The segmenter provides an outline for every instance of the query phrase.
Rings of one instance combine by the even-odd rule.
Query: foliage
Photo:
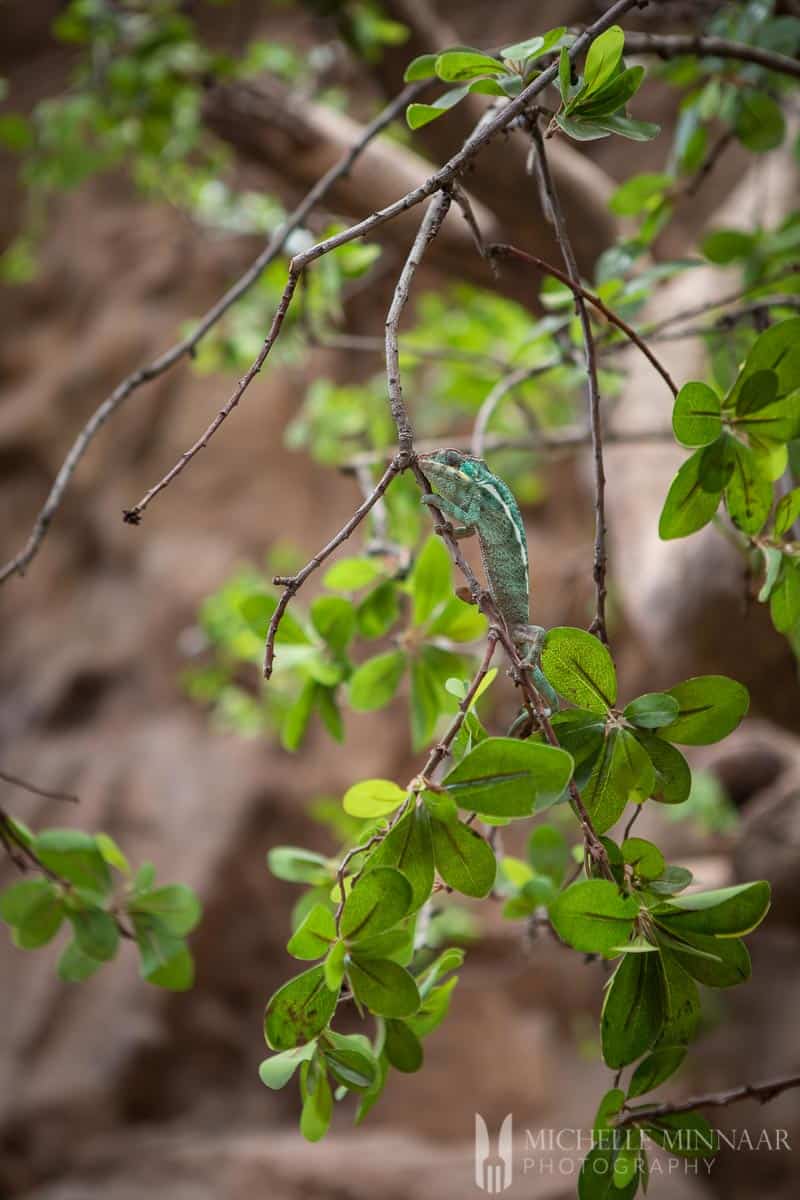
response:
[[[413,779],[354,778],[341,801],[319,800],[316,812],[340,843],[331,857],[297,846],[273,846],[267,864],[277,878],[302,887],[286,949],[302,966],[265,1005],[262,1083],[276,1090],[298,1077],[303,1135],[314,1142],[326,1134],[335,1102],[354,1097],[356,1123],[363,1121],[395,1071],[412,1073],[424,1066],[424,1043],[446,1016],[472,929],[455,897],[500,899],[505,920],[549,925],[566,947],[613,964],[600,1015],[600,1053],[617,1078],[598,1105],[595,1145],[584,1162],[578,1195],[631,1197],[647,1184],[647,1140],[687,1155],[714,1150],[714,1134],[696,1112],[652,1116],[646,1097],[678,1071],[700,1024],[700,988],[728,988],[749,979],[747,937],[767,915],[770,885],[762,880],[714,891],[690,890],[693,876],[629,826],[646,803],[724,831],[735,818],[708,778],[692,772],[681,748],[722,741],[746,715],[750,698],[741,683],[713,674],[683,680],[666,689],[620,700],[615,659],[603,640],[581,629],[557,626],[544,636],[540,664],[555,699],[549,716],[527,705],[504,733],[500,670],[489,665],[497,636],[478,609],[454,593],[450,559],[441,537],[427,534],[415,482],[403,473],[370,512],[363,546],[325,565],[318,593],[305,604],[295,598],[277,628],[275,674],[267,686],[253,681],[280,598],[269,576],[299,568],[295,548],[274,548],[266,573],[244,567],[204,604],[199,620],[208,654],[184,676],[188,693],[212,709],[215,724],[255,737],[276,729],[286,752],[297,752],[320,728],[341,743],[350,720],[407,705],[411,751],[428,755]],[[712,129],[754,154],[766,154],[785,140],[788,81],[758,64],[691,54],[657,69],[679,95],[677,133],[662,170],[628,175],[610,201],[629,231],[598,258],[591,287],[601,303],[653,341],[675,333],[702,337],[709,351],[706,378],[682,382],[672,410],[675,438],[690,451],[665,500],[658,531],[665,540],[687,536],[715,521],[745,553],[776,628],[800,646],[800,328],[799,215],[793,212],[777,229],[711,229],[690,259],[659,261],[655,242],[716,161]],[[305,56],[270,42],[253,43],[236,62],[205,47],[177,0],[150,5],[72,0],[57,20],[55,35],[83,49],[69,92],[40,104],[29,119],[12,112],[0,120],[0,140],[20,155],[35,220],[5,259],[6,273],[20,281],[33,267],[32,239],[49,195],[124,164],[144,191],[187,207],[196,221],[231,235],[276,233],[285,214],[277,199],[239,191],[220,178],[225,158],[201,124],[202,81],[270,72],[293,84],[312,82]],[[583,332],[569,287],[546,277],[539,292],[542,318],[486,290],[462,285],[418,297],[414,324],[403,328],[400,364],[406,389],[424,397],[416,433],[437,445],[483,421],[487,458],[522,502],[537,502],[544,490],[535,448],[581,426]],[[156,887],[149,863],[133,875],[112,839],[65,830],[32,831],[4,816],[3,841],[35,871],[0,896],[0,912],[20,949],[45,945],[68,920],[73,934],[58,963],[63,979],[85,979],[115,954],[121,936],[137,941],[143,978],[173,990],[191,986],[193,967],[185,939],[199,918],[198,900],[183,886]],[[628,115],[645,69],[625,62],[625,33],[613,25],[576,58],[574,35],[562,26],[493,52],[458,46],[413,60],[408,81],[440,80],[448,89],[432,103],[411,103],[406,123],[417,131],[475,92],[502,106],[551,68],[557,107],[547,111],[547,137],[653,139],[659,128]],[[286,434],[288,447],[350,472],[367,493],[396,442],[384,375],[314,380]],[[351,290],[370,284],[379,248],[354,241],[319,259],[285,325],[280,352],[296,362],[310,343],[336,345]],[[239,372],[254,360],[284,286],[289,258],[314,241],[310,229],[298,229],[249,294],[200,344],[196,370]],[[678,314],[649,329],[639,318],[657,283],[706,262],[740,272],[740,289],[711,324],[689,325],[698,313]],[[708,30],[751,47],[797,51],[800,22],[754,0],[720,8]],[[370,62],[407,33],[372,2],[315,5]],[[624,334],[593,307],[589,316],[605,405],[621,387]],[[498,828],[533,819],[522,858],[503,853]],[[354,1008],[370,1035],[333,1029],[344,1005]]]
[[[196,896],[186,885],[155,886],[155,866],[146,862],[133,874],[123,851],[108,834],[91,835],[76,829],[46,829],[35,835],[22,823],[6,816],[3,820],[3,841],[19,847],[28,863],[41,874],[12,884],[0,896],[0,918],[11,928],[13,943],[21,949],[36,949],[54,940],[65,921],[71,926],[71,936],[58,959],[58,977],[69,982],[83,982],[117,954],[121,937],[136,941],[143,980],[169,990],[184,991],[194,983],[194,961],[185,939],[200,920],[201,908]],[[117,875],[124,877],[121,886],[114,880]]]

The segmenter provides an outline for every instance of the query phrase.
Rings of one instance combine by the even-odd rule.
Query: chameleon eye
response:
[[[461,465],[462,457],[459,451],[453,449],[449,449],[444,452],[443,457],[445,463],[450,466],[457,467]]]

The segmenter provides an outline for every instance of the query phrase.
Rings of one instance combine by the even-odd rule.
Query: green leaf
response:
[[[560,799],[571,777],[572,759],[568,753],[558,748],[511,738],[497,737],[483,740],[444,778],[442,785],[462,809],[474,810],[488,816],[513,818],[531,815],[535,807],[544,808]]]
[[[405,82],[411,82],[435,77],[436,72],[435,67],[438,55],[434,54],[423,54],[413,59],[406,69],[403,77]]]
[[[460,86],[449,90],[441,96],[432,104],[411,103],[406,110],[406,120],[410,129],[415,130],[424,126],[437,119],[461,100],[469,93],[469,86]]]
[[[312,1057],[316,1049],[317,1043],[313,1040],[306,1044],[274,1055],[262,1062],[259,1068],[259,1077],[264,1085],[274,1090],[278,1090],[284,1087],[292,1077],[299,1066]]]
[[[710,675],[689,679],[670,689],[668,693],[678,701],[680,714],[675,721],[660,729],[659,736],[670,742],[688,745],[707,745],[724,739],[737,727],[747,711],[749,704],[749,696],[746,687],[724,676]]]
[[[707,892],[693,893],[672,898],[667,906],[656,910],[656,919],[670,932],[682,937],[684,933],[715,934],[721,936],[740,936],[750,932],[758,926],[764,918],[770,906],[770,884],[766,881],[756,881]]]
[[[692,872],[682,866],[667,865],[661,875],[656,879],[650,881],[648,891],[657,895],[672,895],[685,889],[692,882],[693,878]]]
[[[733,523],[745,533],[758,534],[764,527],[772,507],[773,491],[771,481],[760,472],[758,460],[753,451],[736,439],[731,438],[728,443],[732,467],[730,479],[725,492],[728,511]]]
[[[753,234],[734,229],[721,229],[712,232],[704,237],[701,243],[702,252],[708,260],[716,264],[725,265],[738,260],[748,258],[753,252],[756,243],[756,239]]]
[[[104,860],[110,865],[126,875],[130,875],[131,869],[126,857],[114,839],[110,835],[98,832],[95,836],[95,842]]]
[[[670,951],[681,965],[694,979],[708,987],[721,988],[735,986],[747,980],[751,973],[750,957],[745,943],[736,937],[720,937],[684,932],[670,940]],[[681,949],[681,943],[686,943],[686,950]]]
[[[328,1068],[336,1081],[349,1089],[360,1091],[365,1091],[373,1085],[378,1075],[378,1063],[371,1049],[368,1039],[359,1034],[345,1035],[329,1029],[322,1037],[320,1047]]]
[[[624,107],[640,87],[645,73],[644,67],[638,66],[620,72],[602,88],[593,92],[587,101],[582,94],[576,103],[570,106],[570,112],[581,119],[595,119],[613,114]]]
[[[356,613],[359,632],[365,638],[374,639],[384,636],[395,623],[400,615],[397,594],[397,587],[392,581],[384,581],[366,596],[357,608]]]
[[[701,382],[689,382],[681,388],[675,401],[672,423],[675,436],[680,443],[688,447],[702,447],[710,444],[718,438],[722,432],[721,403],[719,398],[712,388]]]
[[[351,943],[383,932],[396,926],[409,911],[412,901],[412,886],[399,871],[389,867],[376,867],[356,880],[347,898],[341,915],[340,928],[341,935]]]
[[[609,1143],[593,1146],[582,1162],[578,1182],[578,1200],[633,1200],[638,1187],[638,1176],[634,1176],[624,1187],[615,1187],[614,1166],[619,1154],[619,1150],[613,1149]]]
[[[294,752],[300,746],[307,730],[313,711],[315,698],[317,691],[317,684],[313,678],[309,678],[305,682],[297,698],[286,711],[281,724],[280,734],[282,744],[287,751]]]
[[[604,880],[588,880],[574,884],[559,894],[549,911],[552,924],[558,935],[574,949],[588,953],[597,953],[608,956],[616,946],[623,945],[632,932],[634,919],[639,910],[636,898],[622,896],[614,883]]]
[[[502,73],[504,69],[502,64],[496,59],[477,51],[448,50],[437,56],[435,67],[436,73],[444,82],[457,83],[471,80],[480,75]]]
[[[350,679],[348,687],[350,704],[356,711],[369,711],[383,707],[388,704],[395,695],[406,666],[406,656],[402,651],[392,650],[369,659],[356,669]]]
[[[655,772],[648,755],[634,736],[627,730],[618,727],[610,729],[604,743],[602,753],[582,793],[582,797],[597,832],[604,833],[616,823],[629,800],[637,802],[647,798],[655,788]]]
[[[601,1099],[596,1112],[593,1127],[594,1133],[613,1128],[614,1119],[621,1111],[625,1102],[625,1093],[619,1088],[612,1088],[607,1091]]]
[[[413,1073],[419,1070],[423,1063],[424,1054],[422,1045],[418,1037],[405,1022],[389,1019],[386,1023],[386,1038],[384,1048],[388,1060],[395,1069],[405,1073]]]
[[[684,969],[670,953],[662,948],[661,959],[665,992],[665,1019],[660,1038],[660,1045],[667,1046],[685,1045],[691,1040],[695,1033],[701,1014],[699,996],[696,984]]]
[[[312,603],[310,611],[311,621],[315,629],[335,654],[343,654],[352,638],[356,628],[356,612],[351,602],[343,597],[329,596],[320,596]]]
[[[748,354],[745,364],[724,403],[724,408],[738,411],[740,397],[748,379],[762,371],[774,371],[778,380],[777,394],[780,399],[800,387],[800,317],[795,317],[772,326],[757,337]]]
[[[735,134],[746,148],[758,154],[775,148],[783,142],[786,129],[784,117],[780,106],[767,93],[749,90],[740,90],[738,110],[735,121]]]
[[[301,1093],[303,1097],[303,1103],[300,1120],[300,1131],[307,1140],[313,1143],[325,1136],[331,1122],[333,1107],[333,1099],[327,1073],[318,1058],[314,1058],[308,1063],[304,1063],[301,1070]]]
[[[181,992],[191,989],[194,983],[195,974],[193,957],[185,943],[168,961],[151,971],[146,977],[150,984],[170,991]]]
[[[656,1050],[640,1062],[633,1073],[628,1089],[628,1099],[632,1099],[654,1089],[676,1072],[686,1056],[686,1046],[665,1046]]]
[[[800,487],[797,487],[782,497],[777,504],[774,521],[774,531],[776,536],[781,536],[790,532],[791,528],[800,518]]]
[[[660,203],[664,195],[674,184],[674,179],[671,175],[663,173],[641,173],[633,176],[620,185],[613,194],[609,203],[611,210],[619,215],[635,215],[650,210]]]
[[[287,945],[287,950],[293,957],[303,960],[314,960],[326,956],[337,938],[334,916],[324,904],[316,904],[307,914],[290,939]]]
[[[270,621],[277,605],[276,596],[254,592],[244,597],[239,604],[239,611],[242,618],[252,631],[260,638],[264,637]],[[291,645],[308,645],[310,640],[304,629],[291,612],[285,612],[275,637],[276,644]]]
[[[350,592],[357,591],[371,583],[384,574],[383,566],[380,559],[368,557],[353,556],[341,559],[327,571],[323,579],[323,586],[332,590]]]
[[[330,949],[323,964],[325,985],[328,989],[338,994],[342,984],[345,972],[347,952],[347,948],[344,942],[338,941]]]
[[[783,556],[780,550],[767,546],[761,548],[764,562],[764,579],[758,594],[758,600],[762,603],[768,601],[778,580],[783,562]]]
[[[800,619],[800,563],[785,558],[778,582],[770,597],[770,611],[773,624],[778,632],[790,634]]]
[[[90,908],[83,910],[70,911],[68,915],[73,928],[75,940],[79,949],[88,957],[100,961],[110,961],[116,954],[119,944],[119,929],[112,915],[98,908]]]
[[[652,798],[660,803],[679,804],[688,799],[691,789],[691,771],[687,762],[681,752],[660,737],[637,731],[635,737],[647,753],[655,771],[655,784],[651,792]]]
[[[437,871],[446,884],[465,895],[480,898],[487,896],[493,886],[496,873],[496,861],[492,849],[476,830],[459,821],[445,822],[431,817],[431,835],[434,860]]]
[[[59,958],[57,970],[59,978],[66,982],[82,982],[89,978],[101,967],[102,963],[99,959],[87,955],[80,947],[75,939],[71,939],[66,945]]]
[[[603,749],[606,733],[606,724],[603,716],[580,709],[571,709],[556,713],[550,720],[561,747],[571,754],[574,764],[573,778],[578,788],[583,789],[588,782],[595,767],[597,760]]]
[[[87,896],[103,900],[111,891],[112,881],[109,869],[93,837],[83,831],[70,829],[49,829],[36,836],[33,843],[33,850],[41,862],[56,874],[82,890]]]
[[[265,1010],[264,1031],[267,1044],[274,1050],[288,1050],[315,1037],[325,1028],[335,1011],[338,993],[329,990],[325,984],[323,965],[318,965],[293,978],[276,991],[270,999]]]
[[[427,811],[423,806],[416,806],[403,817],[386,836],[369,858],[364,869],[366,873],[376,867],[392,867],[400,871],[410,884],[412,892],[411,911],[415,911],[425,903],[431,894],[434,875],[434,867],[429,818]]]
[[[441,710],[442,694],[436,672],[432,669],[425,651],[432,648],[424,647],[422,655],[413,658],[411,664],[411,685],[410,694],[412,747],[416,752],[427,744],[433,734]]]
[[[448,600],[452,594],[451,565],[448,553],[441,539],[432,534],[424,544],[416,560],[408,581],[408,587],[412,597],[412,619],[415,626],[422,626],[438,606]]]
[[[584,98],[599,90],[613,75],[622,57],[624,46],[624,31],[617,25],[611,27],[594,40],[588,51],[584,68],[582,88],[579,95]]]
[[[541,658],[541,665],[546,677],[559,694],[573,703],[592,712],[604,714],[615,704],[617,692],[617,685],[614,664],[606,647],[596,638],[582,630],[568,627],[549,629],[544,641]]]
[[[623,841],[620,848],[623,860],[633,868],[634,873],[642,879],[652,880],[660,877],[667,866],[660,850],[651,842],[641,838],[629,837]]]
[[[640,728],[647,729],[657,729],[672,722],[679,713],[679,706],[674,697],[665,693],[647,693],[630,702],[623,711],[623,716],[633,724]]]
[[[719,1137],[705,1119],[695,1112],[663,1115],[643,1126],[646,1133],[655,1142],[671,1154],[712,1158],[719,1150]]]
[[[697,531],[709,523],[717,511],[723,490],[728,480],[732,466],[726,453],[724,440],[720,438],[710,445],[698,450],[685,461],[671,483],[659,521],[659,535],[663,541],[686,536]]]
[[[658,954],[625,954],[615,972],[605,995],[601,1018],[602,1057],[610,1068],[619,1069],[640,1058],[657,1039],[664,1021],[662,973]]]
[[[568,104],[572,90],[572,66],[567,47],[562,47],[560,51],[559,60],[559,88],[563,103]]]
[[[527,846],[528,858],[532,866],[538,873],[550,878],[557,887],[561,884],[571,857],[568,844],[562,832],[553,826],[543,825],[538,827],[531,833]]]
[[[405,968],[388,959],[367,959],[354,954],[348,966],[348,977],[354,994],[361,1005],[376,1015],[399,1018],[411,1016],[419,1008],[420,998],[415,981]]]
[[[34,949],[51,941],[60,928],[64,915],[63,900],[58,890],[48,879],[22,880],[5,891],[0,899],[0,917],[13,928],[13,944],[22,949]]]
[[[193,930],[200,919],[202,911],[198,898],[191,889],[183,885],[171,885],[147,892],[140,893],[130,907],[131,911],[150,914],[157,917],[168,931],[178,936],[184,936]]]
[[[465,602],[453,595],[447,602],[443,610],[430,625],[428,632],[430,637],[442,636],[459,643],[473,641],[484,636],[487,628],[487,620],[475,606]]]
[[[377,779],[370,779],[359,782],[348,789],[342,801],[344,810],[352,816],[360,818],[378,818],[394,812],[407,798],[407,792],[391,780]]]
[[[303,848],[288,846],[279,846],[271,849],[267,856],[267,863],[270,871],[275,877],[289,882],[307,884],[314,886],[325,884],[331,881],[333,873],[329,860],[322,855]]]

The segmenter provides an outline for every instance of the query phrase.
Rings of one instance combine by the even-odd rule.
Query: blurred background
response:
[[[284,946],[298,889],[266,871],[266,851],[283,842],[335,854],[338,830],[316,818],[359,777],[409,778],[419,766],[408,733],[406,687],[386,710],[346,714],[342,744],[315,717],[297,754],[277,734],[294,681],[277,677],[275,698],[262,698],[253,647],[236,654],[220,630],[233,587],[304,561],[343,523],[361,497],[358,479],[326,443],[331,427],[360,450],[365,395],[381,410],[380,356],[345,340],[377,338],[419,213],[381,230],[380,257],[348,262],[317,301],[321,344],[306,346],[297,326],[211,445],[136,526],[120,518],[200,434],[258,348],[286,272],[284,259],[201,351],[133,394],[91,443],[30,572],[0,590],[0,769],[79,795],[77,809],[0,785],[0,806],[35,827],[67,824],[112,833],[134,863],[152,859],[162,879],[188,882],[204,901],[204,921],[192,939],[198,974],[194,990],[174,996],[142,984],[132,950],[80,987],[56,978],[57,948],[25,954],[0,937],[0,1195],[53,1200],[142,1197],[400,1198],[471,1195],[474,1112],[494,1130],[509,1111],[518,1130],[587,1128],[608,1081],[596,1036],[603,968],[500,919],[499,905],[462,906],[469,951],[448,1019],[426,1044],[426,1069],[416,1076],[396,1076],[362,1128],[341,1111],[326,1142],[310,1148],[298,1135],[296,1091],[267,1092],[258,1080],[264,1001],[293,970]],[[118,145],[107,163],[87,162],[80,115],[68,108],[27,180],[11,150],[0,154],[0,246],[10,247],[0,296],[0,541],[3,560],[18,551],[77,432],[119,381],[177,339],[250,263],[271,230],[399,86],[413,55],[455,43],[497,47],[560,24],[585,24],[606,6],[586,0],[407,3],[358,6],[357,43],[338,6],[233,1],[177,5],[214,52],[250,63],[245,76],[209,82],[182,113],[208,137],[194,148],[196,175],[180,176],[162,139],[138,150],[133,172]],[[709,886],[767,876],[776,890],[772,914],[751,941],[755,980],[734,992],[704,993],[705,1028],[669,1094],[701,1092],[797,1070],[800,726],[795,656],[754,599],[741,559],[715,528],[676,544],[657,541],[658,511],[683,453],[668,439],[637,447],[609,446],[612,640],[625,696],[702,673],[728,673],[751,688],[751,716],[724,744],[691,753],[696,785],[680,819],[647,811],[636,827]],[[591,616],[592,494],[589,455],[583,449],[531,461],[513,453],[496,461],[525,502],[538,622],[586,626]],[[417,280],[408,333],[449,327],[450,344],[503,355],[518,328],[541,316],[534,286],[514,270],[494,281],[454,215]],[[608,208],[615,186],[633,170],[663,171],[682,93],[655,71],[636,101],[637,117],[662,123],[662,137],[650,143],[553,141],[552,160],[585,276],[626,219]],[[780,224],[797,202],[794,140],[756,159],[734,141],[650,248],[655,263],[691,257],[709,228]],[[768,1147],[719,1152],[714,1167],[654,1173],[656,1196],[791,1197],[799,1182],[800,1096],[789,1092],[764,1108],[751,1103],[721,1112],[719,1128],[770,1132]],[[84,47],[56,23],[71,7],[51,0],[0,4],[0,71],[7,81],[4,109],[23,114],[71,92]],[[473,119],[460,111],[411,137],[399,127],[335,189],[307,224],[312,236],[397,198],[460,145]],[[464,179],[484,230],[555,258],[519,142],[500,138]],[[463,365],[409,365],[408,403],[423,435],[467,428],[493,380]],[[609,412],[628,429],[669,430],[671,396],[647,365],[627,356],[606,377]],[[653,280],[645,315],[654,321],[737,285],[737,271],[703,262],[694,271]],[[578,1153],[537,1154],[525,1173],[521,1140],[512,1195],[572,1196]],[[653,3],[625,26],[655,32],[695,30],[728,5]],[[584,410],[579,368],[527,393],[568,425]],[[703,377],[704,345],[671,341],[659,350],[676,379]],[[506,684],[495,701],[500,724],[514,709]],[[411,502],[392,519],[422,529]],[[74,179],[58,156],[72,138]],[[776,1129],[786,1129],[793,1152],[776,1149]]]

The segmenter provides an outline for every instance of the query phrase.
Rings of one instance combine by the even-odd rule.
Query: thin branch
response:
[[[275,576],[272,583],[284,588],[270,622],[266,638],[263,672],[264,678],[269,679],[272,673],[275,653],[275,638],[282,619],[291,600],[309,576],[354,532],[377,502],[382,498],[391,482],[408,465],[398,454],[388,466],[375,487],[340,530],[298,573],[291,577]]]
[[[590,629],[603,643],[608,644],[605,609],[607,589],[606,584],[607,561],[605,505],[605,478],[602,439],[602,423],[596,352],[591,322],[580,283],[580,275],[564,219],[555,183],[551,175],[538,119],[534,117],[529,126],[537,154],[537,166],[542,190],[546,198],[545,211],[549,216],[566,268],[568,284],[572,290],[583,336],[586,364],[589,420],[592,436],[595,491],[595,531],[593,573],[595,588],[595,614]]]
[[[413,451],[413,431],[403,398],[400,377],[398,337],[399,320],[408,301],[411,283],[427,248],[439,231],[451,204],[451,195],[443,190],[431,201],[397,282],[385,324],[386,367],[389,404],[397,432],[399,454],[409,461]]]
[[[756,1099],[762,1103],[766,1103],[785,1091],[800,1087],[800,1072],[759,1084],[746,1084],[723,1091],[693,1097],[684,1101],[668,1103],[628,1110],[616,1123],[615,1127],[620,1128],[636,1123],[644,1122],[648,1123],[666,1116],[689,1112],[699,1108],[718,1107],[726,1107],[746,1099]]]
[[[641,334],[649,338],[676,324],[702,316],[717,308],[724,307],[747,297],[754,288],[776,284],[800,272],[800,262],[794,262],[785,265],[773,275],[739,288],[720,297],[681,310],[644,327]]]
[[[193,331],[146,365],[129,374],[97,408],[75,439],[55,478],[47,498],[36,519],[31,533],[23,549],[0,569],[0,585],[14,574],[23,575],[40,548],[78,465],[98,432],[134,391],[164,374],[182,359],[193,356],[199,343],[238,300],[250,290],[281,252],[289,235],[302,224],[312,209],[349,170],[371,141],[389,125],[422,87],[416,83],[409,86],[389,104],[365,127],[361,136],[346,154],[325,173],[275,232],[263,250],[239,279],[202,317]]]
[[[570,289],[577,300],[582,298],[603,314],[607,321],[618,329],[638,348],[664,380],[675,397],[678,391],[677,386],[667,370],[652,351],[639,333],[622,318],[605,304],[600,297],[582,286],[579,281],[572,279],[568,274],[537,256],[507,244],[494,244],[489,247],[489,253],[494,256],[514,258],[524,262],[557,279]],[[647,333],[652,333],[654,329],[649,329]],[[725,301],[718,301],[719,305]]]
[[[482,459],[486,446],[486,438],[488,425],[502,399],[511,391],[522,384],[565,364],[562,359],[531,367],[521,367],[511,372],[504,378],[498,381],[487,395],[479,410],[474,424],[471,445],[473,455]]]
[[[4,771],[0,770],[0,780],[10,785],[18,787],[40,797],[77,804],[79,800],[76,795],[58,791],[53,791],[42,788],[26,780]]]
[[[327,253],[364,236],[449,186],[487,143],[514,121],[557,76],[559,66],[555,61],[512,100],[488,119],[480,121],[473,133],[451,159],[420,185],[390,205],[293,257],[290,263],[288,278],[269,332],[259,355],[226,404],[205,432],[162,479],[135,506],[124,513],[126,522],[138,524],[148,504],[182,472],[194,456],[203,449],[231,411],[237,406],[244,392],[261,369],[277,337],[301,275],[305,269]],[[606,12],[577,38],[568,52],[571,59],[575,58],[632,7],[642,7],[648,0],[617,0]]]
[[[800,61],[778,53],[750,45],[746,45],[718,37],[687,35],[666,35],[625,31],[625,51],[640,54],[653,54],[665,59],[690,55],[701,57],[713,57],[753,63],[772,71],[800,79]]]
[[[469,364],[499,370],[509,371],[514,369],[514,365],[507,360],[484,352],[467,350],[456,347],[422,347],[403,345],[400,353],[407,357],[435,362],[451,362]],[[325,349],[344,350],[385,355],[385,340],[377,336],[312,332],[309,338],[310,344]]]
[[[722,333],[751,318],[763,315],[773,308],[782,307],[793,309],[800,309],[800,296],[791,294],[781,294],[763,298],[744,305],[733,311],[723,314],[711,322],[699,325],[690,325],[674,330],[666,330],[653,336],[654,341],[675,341]]]

